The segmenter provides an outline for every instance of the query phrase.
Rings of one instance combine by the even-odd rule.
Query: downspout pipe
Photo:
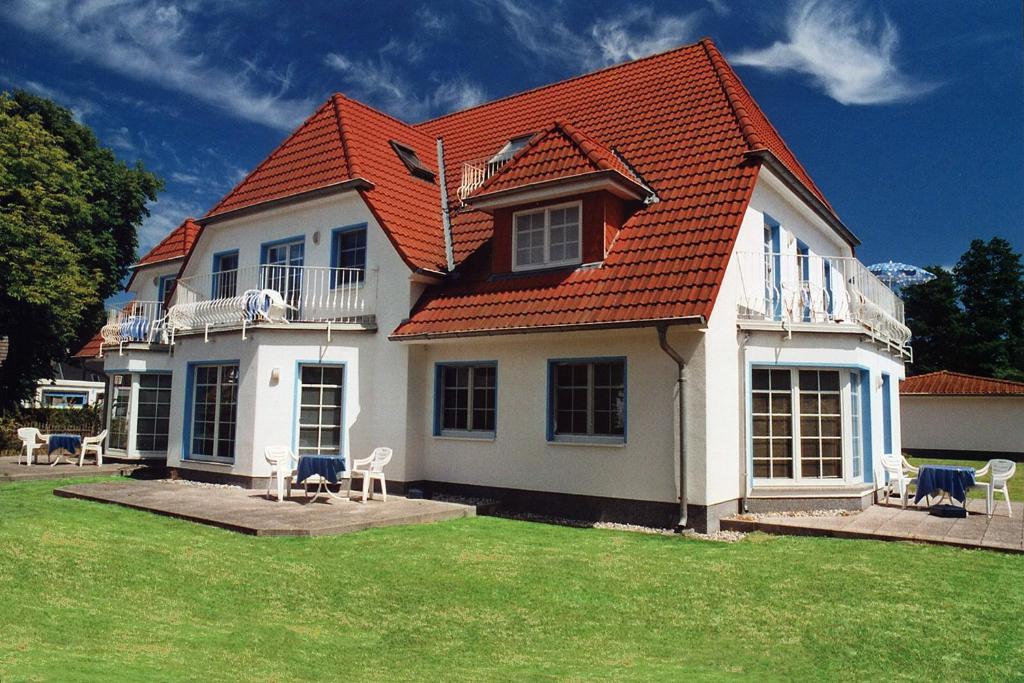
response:
[[[447,271],[451,272],[455,269],[454,260],[453,243],[445,173],[443,140],[439,136],[436,140],[439,177],[439,190],[444,243]]]
[[[677,364],[678,427],[678,439],[679,495],[680,517],[675,530],[679,532],[686,528],[688,523],[688,508],[686,488],[687,478],[687,472],[685,440],[686,427],[685,418],[685,361],[676,349],[669,344],[667,337],[668,325],[663,322],[656,326],[660,348]]]

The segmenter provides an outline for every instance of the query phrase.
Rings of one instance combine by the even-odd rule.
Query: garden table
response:
[[[77,435],[69,434],[52,434],[47,437],[48,449],[48,456],[62,450],[73,455],[81,448],[82,442],[82,437]],[[55,465],[63,455],[58,453],[58,458],[51,465]]]
[[[327,483],[336,484],[342,479],[350,479],[346,470],[346,464],[344,456],[301,456],[298,461],[296,483],[303,484],[306,480],[314,475],[318,477],[316,481],[318,485],[317,491],[313,501],[323,492],[334,498],[344,500],[341,496],[336,495],[327,487]]]
[[[974,468],[962,466],[940,465],[921,465],[917,474],[917,484],[915,496],[915,504],[924,498],[942,493],[962,503],[966,511],[967,490],[975,485],[975,472]]]

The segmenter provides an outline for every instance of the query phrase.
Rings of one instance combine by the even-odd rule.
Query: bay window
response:
[[[854,482],[863,479],[865,442],[862,421],[865,410],[860,372],[834,369],[754,368],[751,375],[750,412],[753,476],[757,480]]]

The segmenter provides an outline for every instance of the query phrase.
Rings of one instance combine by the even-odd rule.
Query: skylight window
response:
[[[411,174],[417,177],[433,182],[435,177],[435,173],[425,166],[412,148],[392,140],[390,143],[399,158],[403,163]]]

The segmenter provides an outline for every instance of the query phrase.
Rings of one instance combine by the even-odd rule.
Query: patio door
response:
[[[109,449],[126,450],[128,445],[129,437],[129,417],[132,387],[132,374],[116,374],[112,376],[112,391],[109,430],[107,444]]]
[[[288,319],[298,319],[301,300],[302,276],[302,267],[304,263],[304,238],[264,245],[261,271],[261,288],[272,289],[280,293],[285,302],[296,309],[288,311]]]

